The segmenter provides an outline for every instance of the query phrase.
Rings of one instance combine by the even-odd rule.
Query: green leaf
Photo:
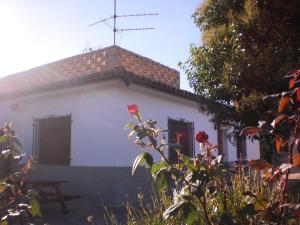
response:
[[[199,219],[198,217],[199,213],[196,208],[192,203],[187,203],[183,205],[182,208],[184,219],[186,224],[189,225],[199,224]]]
[[[34,198],[32,199],[30,199],[30,212],[33,217],[42,217],[42,214],[39,202]]]
[[[191,193],[195,196],[199,198],[201,198],[204,194],[203,185],[200,184],[200,183],[196,183],[198,184],[193,184],[195,185],[191,186],[190,190],[191,188]]]
[[[9,149],[5,150],[4,149],[1,153],[5,160],[7,159],[7,157],[13,152]]]
[[[6,190],[7,186],[5,183],[0,183],[0,193],[1,193]]]
[[[158,161],[160,162],[157,162],[152,165],[151,172],[152,175],[155,175],[157,172],[158,171],[163,168],[168,168],[169,166],[167,162],[163,161]]]
[[[208,187],[207,185],[207,189],[209,193],[209,194],[213,194],[217,192],[217,187],[213,185],[209,185]]]
[[[170,167],[166,170],[169,170],[167,171],[171,173],[169,174],[173,176],[171,177],[176,177],[176,179],[182,178],[181,177],[181,171],[180,170],[175,168]]]
[[[147,152],[144,152],[143,154],[144,156],[143,157],[145,161],[146,165],[147,168],[151,168],[153,164],[153,159],[152,155]]]
[[[1,221],[0,220],[0,225],[9,225],[7,221],[5,220]]]
[[[262,211],[266,209],[267,209],[268,205],[268,201],[264,199],[262,200],[257,200],[254,205],[255,210],[258,211]]]
[[[247,215],[251,216],[255,214],[255,208],[253,204],[248,204],[242,208],[240,212],[241,215],[249,216]]]
[[[155,175],[154,177],[154,181],[157,188],[159,192],[162,190],[167,188],[168,186],[168,172],[167,168],[161,168]]]
[[[264,194],[262,193],[260,193],[255,196],[255,200],[256,200],[254,204],[254,207],[256,211],[261,211],[265,210],[268,206],[268,200]]]
[[[151,128],[155,128],[155,126],[157,123],[157,121],[150,119],[151,120],[147,120],[146,122],[149,126]]]
[[[15,151],[17,151],[18,154],[21,154],[23,151],[23,147],[21,143],[17,137],[16,136],[12,136],[14,137],[11,137],[13,147]]]
[[[234,225],[233,219],[232,218],[228,213],[224,212],[220,217],[220,221],[222,225]]]
[[[141,140],[147,136],[147,132],[144,130],[140,130],[142,131],[138,131],[136,135],[138,139],[139,138]]]
[[[133,130],[129,133],[128,138],[128,139],[135,134],[135,130]]]
[[[153,163],[153,157],[151,156],[152,155],[146,152],[142,152],[144,153],[139,154],[134,161],[132,168],[132,176],[139,165],[144,165],[142,164],[146,163],[146,166],[151,167]]]
[[[7,143],[8,141],[8,136],[6,135],[2,135],[4,136],[0,136],[0,144]]]
[[[134,161],[132,168],[132,175],[133,175],[136,169],[140,163],[143,158],[143,153],[142,153],[138,155]]]
[[[188,168],[188,170],[192,172],[194,169],[194,164],[192,160],[191,161],[190,157],[187,156],[183,154],[181,155],[181,159],[186,167]]]
[[[222,155],[218,155],[213,161],[212,159],[212,164],[215,165],[220,164],[222,160],[223,156]]]
[[[176,203],[172,205],[168,208],[166,210],[163,214],[164,221],[165,220],[166,220],[173,216],[176,216],[182,206],[186,203],[185,201],[181,201],[181,202]]]
[[[125,129],[132,129],[135,125],[135,123],[129,123],[125,125],[124,128]]]

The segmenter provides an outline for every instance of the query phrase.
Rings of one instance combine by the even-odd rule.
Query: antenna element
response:
[[[114,0],[114,12],[113,16],[108,17],[98,21],[91,24],[89,24],[89,26],[93,26],[100,23],[104,23],[110,27],[112,27],[106,22],[108,21],[112,19],[113,19],[113,26],[112,28],[114,36],[114,45],[116,45],[116,33],[120,32],[135,31],[146,30],[150,30],[155,29],[154,27],[150,27],[134,28],[118,29],[116,26],[117,18],[126,17],[130,17],[149,16],[155,16],[159,14],[157,13],[150,13],[136,14],[118,15],[117,16],[116,9],[116,4],[117,6],[116,0]]]

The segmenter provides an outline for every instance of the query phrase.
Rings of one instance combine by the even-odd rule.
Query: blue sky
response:
[[[105,47],[113,44],[113,37],[111,29],[106,24],[100,24],[90,27],[88,25],[99,20],[113,15],[113,0],[0,0],[0,25],[1,29],[0,42],[0,77],[50,62],[81,53],[88,47]],[[117,35],[117,45],[130,50],[178,70],[177,62],[187,60],[189,53],[189,47],[191,43],[200,44],[200,31],[194,24],[191,16],[201,0],[191,0],[187,1],[177,0],[170,1],[162,0],[117,0],[117,14],[159,13],[159,16],[119,18],[117,28],[155,27],[155,30],[125,32]],[[185,74],[181,70],[181,88],[189,89]]]

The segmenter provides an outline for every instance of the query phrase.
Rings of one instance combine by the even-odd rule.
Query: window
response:
[[[188,122],[184,120],[180,119],[181,120],[171,119],[169,117],[168,122],[168,126],[169,136],[168,138],[170,143],[177,143],[181,145],[182,146],[181,151],[184,154],[190,157],[194,155],[194,126],[193,122]],[[169,160],[172,162],[177,162],[178,160],[177,155],[175,151],[172,147],[169,147]]]
[[[52,117],[34,120],[34,156],[40,164],[57,165],[70,165],[70,156],[71,134],[71,114],[66,116],[56,117]]]
[[[228,150],[227,133],[227,129],[223,128],[221,125],[217,125],[217,131],[218,149],[218,155],[223,155],[223,159],[226,161],[228,161],[229,157],[228,154]]]

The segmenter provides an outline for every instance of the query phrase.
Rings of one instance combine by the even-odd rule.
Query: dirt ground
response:
[[[100,225],[113,224],[108,221],[104,218],[105,211],[103,206],[99,203],[99,207],[90,208],[84,205],[79,201],[67,205],[69,213],[67,214],[63,214],[61,209],[58,203],[54,203],[43,205],[42,206],[43,219],[37,219],[33,224],[52,225],[88,225],[87,217],[92,216],[94,225]],[[118,225],[126,224],[126,216],[123,207],[118,207],[116,208],[112,208],[110,209],[117,220],[119,222]]]

